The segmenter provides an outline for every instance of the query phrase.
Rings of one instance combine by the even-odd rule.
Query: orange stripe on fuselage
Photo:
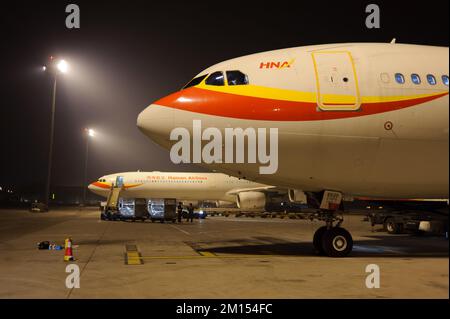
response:
[[[141,184],[124,184],[124,188],[126,189],[135,187],[143,185],[143,183],[139,183]]]
[[[272,121],[306,121],[339,119],[363,116],[387,112],[413,106],[433,100],[448,94],[448,92],[440,93],[433,95],[393,101],[366,103],[362,103],[360,109],[355,111],[319,111],[317,103],[296,101],[290,101],[233,94],[192,87],[187,89],[174,93],[155,102],[155,104],[182,110],[203,114],[240,119]]]
[[[111,184],[110,183],[98,182],[94,182],[91,184],[97,187],[105,189],[109,189],[111,188]]]
[[[93,185],[100,188],[106,189],[110,189],[112,185],[111,183],[99,182],[93,182],[92,185]],[[139,184],[124,184],[124,186],[122,186],[126,189],[136,187],[144,184],[141,183]]]

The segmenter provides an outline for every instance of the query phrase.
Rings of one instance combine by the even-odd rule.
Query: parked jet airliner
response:
[[[104,197],[108,197],[111,187],[119,181],[123,189],[120,195],[123,198],[174,198],[181,201],[199,201],[208,200],[215,201],[220,206],[226,206],[230,204],[235,203],[239,208],[253,210],[263,210],[266,204],[266,195],[277,191],[274,187],[253,182],[219,173],[195,173],[173,172],[129,172],[106,175],[101,177],[96,181],[87,186],[92,192]]]
[[[350,43],[298,47],[254,54],[219,63],[201,72],[181,90],[156,101],[139,114],[137,124],[142,132],[166,149],[170,149],[175,142],[169,138],[173,128],[183,127],[192,131],[193,120],[200,120],[203,128],[214,127],[224,132],[226,128],[278,128],[278,170],[272,174],[259,174],[259,163],[238,163],[218,162],[204,165],[231,175],[244,177],[260,183],[307,191],[318,202],[341,195],[386,198],[448,198],[449,154],[449,105],[448,92],[449,47],[441,47],[388,43]],[[352,242],[350,233],[332,223],[337,220],[331,212],[336,206],[320,206],[325,209],[327,226],[319,229],[314,238],[315,247],[331,256],[346,256],[351,250]]]

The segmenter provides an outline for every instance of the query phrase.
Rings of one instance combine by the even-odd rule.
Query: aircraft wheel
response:
[[[344,257],[348,255],[351,251],[353,246],[353,241],[351,236],[349,232],[343,228],[335,227],[325,231],[322,238],[322,247],[325,254],[330,257]]]
[[[322,247],[322,241],[323,235],[327,229],[327,226],[323,226],[319,228],[318,228],[314,234],[313,241],[314,248],[317,254],[322,255],[324,254],[324,251]]]
[[[394,219],[390,218],[389,218],[385,221],[384,226],[386,230],[389,234],[397,234],[401,233],[403,229],[403,225],[400,223],[395,223]]]

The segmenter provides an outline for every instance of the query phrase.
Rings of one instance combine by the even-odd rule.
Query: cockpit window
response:
[[[238,70],[234,70],[232,71],[226,71],[228,85],[245,85],[249,83],[247,75]]]
[[[193,79],[182,88],[184,89],[188,88],[194,86],[195,86],[201,83],[203,80],[208,74],[204,74],[206,75],[202,75],[197,77]]]
[[[205,84],[210,85],[219,86],[223,86],[224,84],[224,77],[223,72],[219,71],[213,73],[206,79]]]

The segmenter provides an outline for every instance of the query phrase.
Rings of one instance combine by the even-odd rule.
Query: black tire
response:
[[[353,244],[353,240],[349,232],[343,228],[335,227],[325,231],[322,238],[322,247],[326,256],[333,257],[344,257],[348,255],[352,250]]]
[[[314,234],[313,238],[313,242],[314,248],[316,253],[320,255],[324,255],[324,251],[322,247],[322,239],[323,235],[326,231],[327,230],[327,226],[323,226],[319,228],[318,228]]]
[[[397,224],[393,218],[389,218],[385,220],[384,225],[385,230],[390,234],[398,234],[402,233],[403,229],[403,224],[399,223],[398,222]]]

